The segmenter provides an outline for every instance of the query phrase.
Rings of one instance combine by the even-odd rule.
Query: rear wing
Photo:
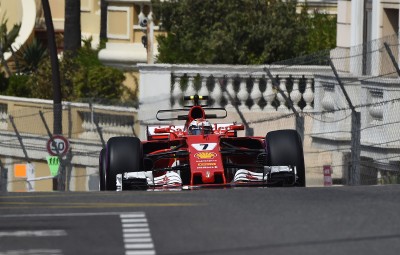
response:
[[[171,109],[169,110],[159,110],[156,115],[157,120],[161,121],[182,120],[188,120],[189,118],[189,114],[190,110],[186,109]],[[222,119],[227,117],[227,112],[225,108],[201,108],[206,112],[213,112],[211,113],[207,113],[203,116],[201,116],[202,118],[209,119]],[[192,118],[194,117],[193,115]]]

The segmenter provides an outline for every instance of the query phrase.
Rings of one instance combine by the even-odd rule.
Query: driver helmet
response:
[[[210,122],[206,120],[202,119],[196,119],[192,121],[189,126],[188,133],[192,135],[208,134],[212,134],[213,132],[213,130]]]

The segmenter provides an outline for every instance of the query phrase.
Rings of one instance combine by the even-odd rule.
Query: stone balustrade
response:
[[[272,85],[272,80],[268,78],[266,74],[263,70],[263,66],[248,67],[242,66],[202,66],[180,65],[178,66],[171,66],[171,73],[173,80],[171,87],[171,108],[178,108],[182,106],[182,101],[183,95],[192,95],[197,94],[210,96],[210,103],[215,107],[221,107],[238,106],[241,111],[274,111],[287,112],[289,110],[284,99]],[[314,72],[318,72],[325,71],[323,67],[296,67],[283,68],[278,71],[273,73],[279,83],[279,87],[293,102],[296,109],[303,111],[311,111],[313,107],[314,94],[313,90],[314,78]],[[279,70],[276,66],[274,69]]]
[[[99,132],[95,123],[97,122],[103,137],[107,141],[110,137],[119,135],[120,136],[130,136],[135,135],[134,124],[135,126],[134,118],[133,114],[124,115],[116,115],[113,113],[97,113],[84,111],[80,111],[79,113],[82,119],[82,126],[83,132],[79,133],[79,138],[90,139],[99,139]]]

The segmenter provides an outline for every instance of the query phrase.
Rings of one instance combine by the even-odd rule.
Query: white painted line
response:
[[[154,245],[151,237],[149,225],[147,222],[146,216],[143,212],[141,216],[129,214],[122,214],[120,215],[124,240],[125,254],[128,255],[155,255]]]
[[[99,213],[68,213],[48,214],[24,214],[0,215],[0,218],[10,218],[29,217],[72,217],[91,216],[104,216],[117,215],[121,216],[121,212],[103,212]],[[136,213],[124,214],[125,215],[129,215],[129,217],[144,217],[144,213],[140,212]]]
[[[125,244],[125,249],[153,249],[154,247],[153,243],[140,243],[136,244]]]
[[[126,238],[130,238],[145,237],[150,237],[150,233],[149,232],[147,233],[123,233],[123,237]]]
[[[145,227],[145,228],[147,227],[148,229],[148,224],[146,223],[136,223],[134,224],[122,224],[122,227],[125,228],[141,228]]]
[[[126,251],[126,253],[124,254],[129,255],[154,255],[156,254],[154,250],[134,250],[130,251]]]
[[[145,216],[145,214],[143,213],[130,213],[128,214],[120,214],[120,218],[124,219],[125,218],[144,218]]]
[[[47,255],[45,254],[54,255],[63,255],[62,250],[56,249],[30,249],[28,250],[10,250],[2,252],[0,252],[0,255]]]
[[[135,233],[144,232],[148,233],[150,232],[149,228],[136,228],[138,229],[133,228],[131,229],[123,229],[123,233]]]
[[[131,219],[127,218],[129,219],[124,218],[126,219],[121,219],[121,222],[124,223],[134,223],[147,222],[147,219],[146,218],[142,218],[136,219],[135,218]]]
[[[152,238],[124,238],[124,243],[131,243],[144,242],[142,243],[148,242],[152,242]]]
[[[36,230],[34,231],[22,230],[20,231],[16,231],[0,232],[0,237],[47,237],[66,236],[67,234],[68,233],[64,230]]]

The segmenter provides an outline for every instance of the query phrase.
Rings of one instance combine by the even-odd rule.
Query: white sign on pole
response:
[[[35,174],[35,170],[33,164],[29,163],[27,163],[26,171],[27,183],[27,189],[29,192],[34,191],[35,191],[35,180],[34,182]]]

